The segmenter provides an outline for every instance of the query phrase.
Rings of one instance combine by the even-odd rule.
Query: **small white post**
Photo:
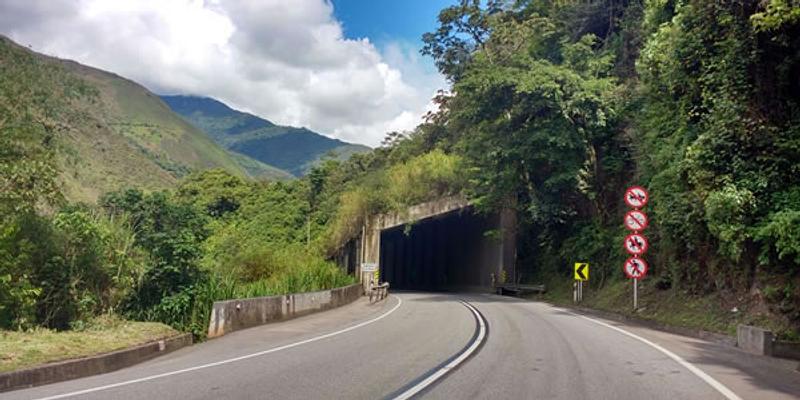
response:
[[[634,311],[638,309],[638,278],[634,278],[633,281],[633,289],[634,287],[633,294],[633,298],[634,306],[633,304]]]
[[[577,281],[573,281],[573,299],[574,303],[578,303],[578,293],[577,289],[578,285]]]

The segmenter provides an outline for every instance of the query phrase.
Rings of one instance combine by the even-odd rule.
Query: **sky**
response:
[[[457,0],[61,0],[1,0],[0,5],[0,33],[23,45],[45,54],[71,59],[130,78],[159,94],[187,94],[213,97],[241,110],[247,111],[280,124],[305,127],[346,141],[377,146],[387,132],[412,130],[432,106],[430,99],[436,91],[446,87],[445,79],[434,69],[432,60],[419,54],[422,33],[435,30],[437,12]]]

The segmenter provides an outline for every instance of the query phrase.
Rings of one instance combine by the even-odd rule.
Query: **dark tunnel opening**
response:
[[[472,290],[490,290],[492,286],[492,276],[502,262],[502,244],[498,237],[489,233],[499,228],[499,217],[476,214],[470,207],[419,221],[409,226],[408,233],[405,225],[382,230],[380,238],[380,272],[381,280],[388,281],[393,289],[435,291]]]

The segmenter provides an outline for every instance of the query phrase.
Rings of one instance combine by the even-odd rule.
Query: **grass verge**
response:
[[[665,325],[702,330],[730,335],[735,335],[737,325],[742,324],[759,326],[774,331],[780,338],[795,339],[798,335],[787,322],[767,312],[764,307],[746,296],[735,297],[712,294],[705,296],[694,295],[676,289],[660,290],[654,287],[653,281],[644,280],[639,282],[639,310],[634,311],[632,307],[632,282],[628,280],[607,282],[603,288],[584,286],[584,300],[580,305],[584,307],[655,322]],[[566,278],[550,279],[547,283],[548,293],[532,297],[534,299],[547,301],[557,305],[568,306],[573,305],[572,282]]]
[[[94,319],[88,323],[84,329],[68,331],[56,331],[40,328],[28,331],[10,331],[0,330],[0,372],[7,372],[31,367],[52,362],[83,357],[118,350],[172,336],[179,332],[162,323],[126,321],[112,315],[106,315]]]

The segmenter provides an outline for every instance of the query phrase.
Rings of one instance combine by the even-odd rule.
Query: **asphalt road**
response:
[[[793,364],[750,355],[723,345],[579,315],[550,305],[490,295],[460,294],[400,293],[374,305],[364,299],[342,308],[281,323],[241,331],[182,350],[130,368],[103,375],[1,394],[0,399],[68,398],[73,399],[369,399],[394,398],[405,393],[432,399],[722,399],[728,398],[759,399],[799,398],[800,394],[800,373],[792,371]]]

